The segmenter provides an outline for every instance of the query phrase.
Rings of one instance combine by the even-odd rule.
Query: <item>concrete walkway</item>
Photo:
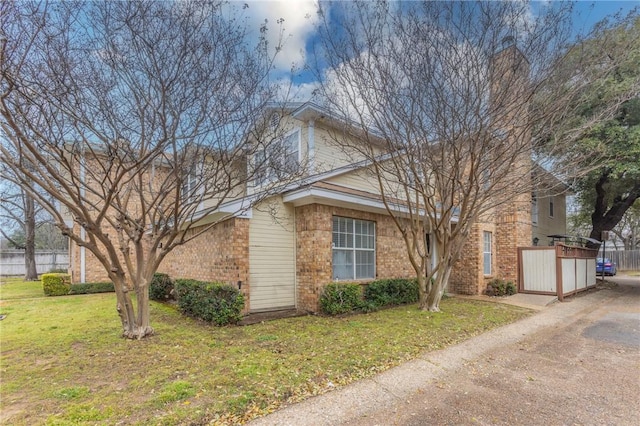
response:
[[[426,353],[421,357],[379,375],[285,408],[265,417],[252,421],[252,425],[362,425],[483,424],[640,424],[640,414],[638,368],[640,361],[638,349],[624,346],[620,349],[584,344],[582,335],[571,328],[586,327],[592,319],[586,317],[617,302],[625,304],[624,315],[629,315],[628,311],[640,313],[640,278],[630,278],[631,287],[620,287],[620,291],[605,289],[585,293],[568,299],[563,303],[556,303],[547,296],[521,295],[508,301],[521,306],[534,307],[540,311],[527,318],[484,334],[443,350]],[[554,375],[543,371],[557,351],[570,352],[578,347],[600,354],[611,350],[620,355],[618,371],[615,364],[600,366],[582,379],[584,364],[564,360]],[[584,410],[584,406],[570,398],[590,397],[594,392],[593,403],[607,399],[606,407],[598,407],[600,418],[588,412],[582,416],[564,418],[559,411]],[[604,391],[584,389],[589,382],[593,388],[607,389],[606,382],[615,375],[626,389],[612,392],[627,395],[626,399],[618,397],[610,400]],[[640,328],[633,321],[626,342],[640,342]],[[569,407],[560,406],[550,409],[556,398],[562,399],[569,394]],[[543,355],[522,351],[535,345],[546,345]],[[527,382],[543,376],[553,376],[545,383],[536,383],[527,390]],[[528,366],[527,376],[520,377],[521,362]],[[563,371],[566,364],[577,370],[574,375]],[[492,377],[502,377],[485,386],[472,380],[491,382]],[[564,383],[581,389],[562,389]],[[516,401],[526,409],[515,410]],[[486,360],[501,360],[499,365]],[[440,404],[433,397],[448,402]],[[490,407],[491,415],[483,413]],[[540,406],[536,406],[535,398],[539,399]],[[563,329],[566,335],[557,335]],[[573,382],[568,377],[578,377]],[[553,391],[548,387],[555,383]]]
[[[518,293],[514,295],[506,297],[492,297],[483,295],[473,296],[456,296],[454,297],[470,298],[470,299],[502,303],[526,308],[538,311],[543,309],[559,301],[557,296]]]

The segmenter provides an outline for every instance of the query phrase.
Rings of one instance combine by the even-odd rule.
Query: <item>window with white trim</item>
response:
[[[491,275],[492,271],[492,233],[484,230],[483,235],[483,271],[484,275]]]
[[[203,168],[198,166],[194,165],[189,168],[188,172],[185,172],[183,178],[181,192],[181,199],[183,203],[188,203],[192,202],[196,200],[200,194],[201,190],[197,189],[202,169]]]
[[[333,252],[332,259],[334,280],[347,280],[375,278],[375,222],[334,216],[333,219]]]
[[[262,184],[274,181],[294,173],[298,170],[300,163],[299,157],[300,145],[300,129],[296,129],[283,137],[273,142],[265,149],[257,150],[254,156],[254,164],[256,168],[255,177],[256,184]]]
[[[531,209],[532,223],[533,225],[537,225],[538,221],[538,202],[537,193],[534,191],[531,196]]]

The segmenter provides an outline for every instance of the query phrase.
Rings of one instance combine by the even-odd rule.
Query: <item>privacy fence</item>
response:
[[[616,265],[618,270],[636,271],[640,271],[640,250],[614,251],[605,250],[605,257],[611,259]],[[602,257],[602,250],[599,251],[598,257]]]
[[[598,253],[596,250],[579,247],[568,246],[558,242],[554,247],[528,247],[518,248],[519,276],[519,293],[556,295],[561,302],[565,297],[595,286],[596,282],[596,258]]]
[[[35,257],[37,273],[40,274],[48,272],[54,269],[67,269],[69,265],[69,256],[68,251],[37,251]],[[0,275],[5,276],[17,276],[25,274],[25,254],[23,250],[2,250],[0,253]]]

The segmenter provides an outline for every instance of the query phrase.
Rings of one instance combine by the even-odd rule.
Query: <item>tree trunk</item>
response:
[[[25,281],[36,281],[38,277],[35,259],[35,205],[34,200],[28,193],[24,192],[25,222],[24,221],[25,241]]]
[[[432,312],[440,312],[439,305],[443,295],[445,286],[448,282],[449,277],[451,268],[447,268],[439,274],[434,280],[427,298],[427,305],[422,309]]]
[[[419,291],[419,309],[425,310],[427,305],[427,298],[429,293],[429,289],[427,284],[427,280],[424,274],[419,273],[417,278]]]
[[[136,287],[137,300],[138,314],[136,320],[136,325],[138,332],[136,337],[139,339],[154,333],[153,329],[150,325],[150,315],[149,284],[150,280],[146,279],[143,279],[143,283],[138,284]]]
[[[604,173],[595,184],[596,196],[594,210],[591,216],[592,225],[592,229],[590,233],[590,238],[600,240],[603,231],[611,231],[620,221],[626,212],[640,196],[640,182],[636,183],[624,197],[616,196],[609,207],[606,200],[606,185],[610,179],[607,173]],[[587,248],[595,248],[599,245],[589,242],[588,241]]]
[[[141,339],[154,333],[153,329],[150,325],[148,285],[142,291],[138,290],[137,293],[138,301],[137,299],[138,315],[135,314],[135,308],[125,281],[124,277],[119,277],[114,280],[114,286],[116,290],[117,300],[117,311],[122,323],[123,333],[123,337],[130,339]]]

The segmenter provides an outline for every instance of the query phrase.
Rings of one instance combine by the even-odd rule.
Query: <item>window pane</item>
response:
[[[374,278],[375,272],[375,253],[372,251],[356,251],[356,279],[370,278]]]
[[[333,278],[337,280],[375,278],[375,223],[373,222],[339,217],[333,217],[333,231],[332,235],[333,245]]]
[[[484,242],[483,251],[486,252],[491,252],[491,233],[489,232],[484,232]]]
[[[333,249],[333,279],[338,280],[353,279],[353,250],[343,250]]]
[[[353,247],[353,235],[349,231],[349,226],[348,219],[335,217],[333,219],[333,243],[334,247],[339,248],[349,248]]]
[[[484,253],[484,257],[483,262],[484,263],[483,268],[483,272],[486,276],[491,274],[491,253]]]
[[[295,151],[297,153],[298,149],[299,131],[295,131],[289,135],[284,138],[283,143],[286,150],[291,152]]]
[[[285,157],[284,164],[284,171],[287,173],[293,173],[297,171],[299,165],[298,158],[298,153],[297,151],[292,153],[287,152]]]

